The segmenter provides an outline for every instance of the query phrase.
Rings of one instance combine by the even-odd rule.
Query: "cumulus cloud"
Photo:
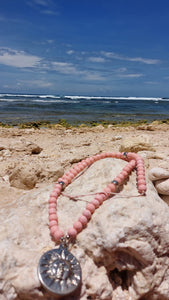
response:
[[[40,57],[28,54],[27,54],[23,51],[19,51],[7,48],[0,48],[0,64],[20,68],[28,68],[35,67],[40,63],[41,59]]]
[[[133,58],[131,57],[120,55],[116,53],[112,52],[106,52],[102,51],[102,53],[105,57],[113,59],[128,61],[136,62],[140,62],[146,64],[159,64],[160,62],[160,60],[158,59],[151,59],[150,57],[150,59],[139,57],[133,57]]]

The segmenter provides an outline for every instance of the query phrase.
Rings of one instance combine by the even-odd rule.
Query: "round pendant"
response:
[[[59,248],[50,250],[43,254],[40,259],[38,267],[38,274],[41,284],[50,292],[56,295],[60,296],[64,296],[73,293],[79,286],[81,282],[81,268],[79,263],[77,259],[61,244]]]

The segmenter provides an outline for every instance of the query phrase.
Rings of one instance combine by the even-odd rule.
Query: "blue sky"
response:
[[[82,0],[0,0],[0,92],[56,94],[71,95],[126,96],[169,97],[169,0]]]

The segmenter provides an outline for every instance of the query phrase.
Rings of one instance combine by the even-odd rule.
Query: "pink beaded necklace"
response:
[[[137,175],[137,186],[138,192],[142,195],[146,195],[146,184],[144,163],[142,157],[134,153],[123,153],[105,152],[107,153],[102,153],[83,160],[78,163],[60,178],[56,184],[53,191],[50,195],[49,200],[49,226],[51,235],[56,242],[60,242],[60,247],[56,249],[53,249],[43,254],[39,262],[38,271],[39,278],[43,286],[50,292],[56,295],[63,296],[73,293],[80,285],[81,281],[81,270],[80,265],[76,258],[68,251],[68,241],[76,238],[77,234],[81,232],[87,225],[92,215],[98,207],[114,193],[116,192],[117,187],[123,183],[130,174],[132,170],[136,167]],[[77,175],[81,173],[86,168],[98,160],[111,157],[124,160],[128,162],[128,163],[114,179],[114,180],[107,185],[102,192],[96,193],[94,199],[86,205],[86,207],[82,214],[74,224],[68,230],[66,236],[58,225],[57,208],[57,200],[63,189],[73,181]]]

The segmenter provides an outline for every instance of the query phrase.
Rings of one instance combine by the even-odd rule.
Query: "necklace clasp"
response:
[[[68,248],[70,240],[70,236],[69,235],[65,235],[67,236],[61,237],[60,241],[61,239],[61,243],[62,247],[67,248]]]

